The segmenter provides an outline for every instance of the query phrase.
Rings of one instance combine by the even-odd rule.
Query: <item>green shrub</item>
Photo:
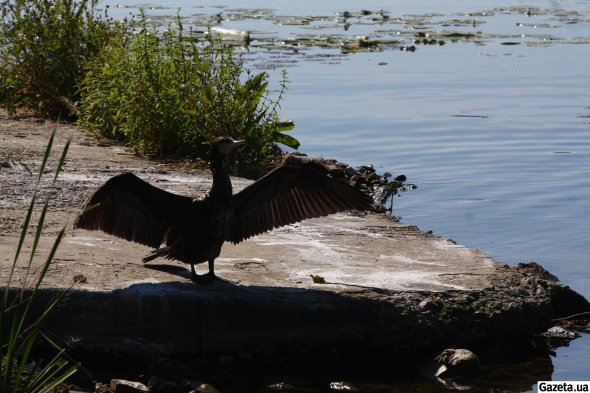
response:
[[[174,154],[206,158],[208,150],[207,142],[216,136],[225,135],[248,140],[248,147],[239,150],[230,164],[244,174],[246,168],[253,169],[250,174],[255,176],[273,150],[274,141],[296,148],[299,142],[282,132],[292,128],[278,120],[277,107],[286,88],[286,76],[282,81],[277,99],[270,98],[266,73],[252,74],[243,64],[231,48],[212,38],[197,39],[191,30],[185,30],[180,19],[162,32],[147,23],[144,15],[140,14],[135,25],[131,25],[126,34],[110,42],[88,66],[86,75],[81,85],[80,118],[81,124],[99,134],[126,140],[134,151],[141,154],[164,155]]]
[[[86,64],[108,40],[112,32],[107,16],[99,16],[96,7],[97,0],[1,0],[0,5],[0,106],[13,113],[19,108],[29,109],[44,115],[70,115],[74,108],[73,104],[79,99],[78,84],[84,75]]]
[[[297,140],[285,134],[293,125],[279,122],[277,110],[286,88],[287,79],[284,73],[278,92],[269,91],[266,73],[251,73],[231,48],[212,38],[197,39],[191,30],[185,31],[180,19],[163,32],[148,24],[142,12],[138,17],[116,23],[105,14],[99,15],[96,6],[98,0],[0,0],[0,106],[13,113],[20,108],[31,109],[41,114],[79,117],[80,124],[100,134],[125,140],[136,153],[163,155],[177,154],[183,156],[206,158],[208,150],[207,142],[216,136],[225,135],[248,139],[248,145],[232,156],[229,168],[244,175],[259,176],[265,164],[281,153],[274,143],[279,142],[296,149],[299,144]]]

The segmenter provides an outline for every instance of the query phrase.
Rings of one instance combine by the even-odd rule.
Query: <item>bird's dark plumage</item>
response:
[[[306,166],[280,166],[234,195],[229,176],[222,165],[225,157],[234,147],[244,143],[222,136],[212,142],[210,167],[213,174],[213,183],[210,191],[203,199],[196,199],[171,193],[153,186],[128,172],[111,178],[89,198],[73,227],[101,231],[135,242],[157,248],[144,258],[144,263],[160,256],[191,264],[192,276],[195,281],[199,279],[194,270],[194,264],[209,261],[209,272],[205,278],[210,279],[214,277],[214,260],[220,253],[222,244],[226,241],[238,243],[248,238],[281,226],[346,210],[370,210],[372,206],[368,197],[343,182]]]

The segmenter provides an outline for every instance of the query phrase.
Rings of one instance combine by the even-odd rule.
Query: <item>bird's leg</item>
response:
[[[208,266],[209,270],[207,274],[207,275],[211,277],[211,279],[217,278],[214,272],[214,258],[208,260]]]
[[[209,268],[209,272],[205,274],[199,275],[197,275],[194,266],[195,265],[191,263],[191,277],[192,281],[198,284],[207,284],[211,283],[215,278],[216,280],[216,276],[214,272],[214,258],[208,261]]]
[[[197,275],[195,270],[194,263],[191,263],[191,279],[196,282],[198,276]]]

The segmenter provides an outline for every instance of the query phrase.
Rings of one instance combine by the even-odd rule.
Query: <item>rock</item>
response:
[[[191,381],[187,381],[175,382],[166,380],[156,377],[151,377],[148,383],[149,388],[151,393],[185,393],[196,388],[201,384]]]
[[[87,283],[87,277],[82,274],[79,274],[73,277],[73,281],[76,283]]]
[[[208,384],[202,384],[197,388],[195,392],[202,393],[220,393],[217,389],[212,386]]]
[[[541,335],[545,337],[552,338],[570,340],[571,340],[576,338],[580,336],[576,333],[566,329],[560,326],[554,326],[549,329]]]
[[[365,173],[374,173],[375,171],[374,166],[372,165],[364,165],[359,167],[359,171]]]
[[[379,180],[379,176],[374,172],[369,172],[364,175],[365,182],[369,184],[372,184],[378,181]]]
[[[310,275],[314,283],[319,284],[326,284],[325,278],[319,275]]]
[[[418,305],[422,312],[427,313],[431,312],[435,312],[441,309],[442,305],[440,301],[433,299],[429,298],[425,298],[427,299],[422,300]]]
[[[534,262],[520,263],[515,268],[525,276],[538,281],[541,286],[540,291],[543,292],[548,291],[550,298],[551,306],[553,310],[553,318],[557,318],[568,317],[580,313],[590,311],[590,303],[581,295],[577,293],[567,286],[557,284],[559,281],[557,277],[547,271],[540,265]]]
[[[273,384],[267,386],[268,389],[272,391],[294,391],[295,387],[294,386],[284,382],[282,382]]]
[[[355,169],[352,167],[348,166],[347,168],[346,166],[345,172],[346,176],[351,177],[359,175],[359,172]]]
[[[135,393],[150,392],[149,388],[141,383],[119,379],[112,379],[110,384],[110,388],[111,392],[116,393]]]
[[[548,337],[559,338],[568,339],[573,339],[579,336],[576,333],[559,326],[553,326],[541,335]]]
[[[476,386],[470,383],[466,383],[461,379],[455,380],[457,379],[439,379],[439,380],[447,390],[450,390],[467,391],[472,389]]]
[[[358,391],[358,390],[351,386],[349,383],[345,382],[331,382],[329,385],[331,390],[334,391],[346,391],[353,392]]]
[[[441,365],[434,375],[439,378],[460,377],[475,377],[479,376],[481,369],[480,361],[477,355],[466,349],[446,349],[434,359]]]
[[[551,283],[549,286],[549,292],[554,315],[554,318],[567,317],[580,313],[590,311],[590,303],[581,295],[574,291],[568,286],[559,285],[555,283]]]

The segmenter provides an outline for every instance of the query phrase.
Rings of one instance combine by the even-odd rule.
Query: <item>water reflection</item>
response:
[[[359,380],[342,379],[318,381],[305,380],[301,376],[293,377],[283,376],[257,391],[266,393],[279,392],[323,393],[346,392],[372,393],[441,392],[452,390],[468,390],[472,392],[485,392],[489,393],[500,392],[531,392],[538,381],[551,380],[553,371],[553,366],[549,356],[544,356],[517,363],[509,363],[484,366],[481,378],[476,380],[454,380],[440,381],[433,378],[406,375],[393,377],[375,377],[371,382]]]

